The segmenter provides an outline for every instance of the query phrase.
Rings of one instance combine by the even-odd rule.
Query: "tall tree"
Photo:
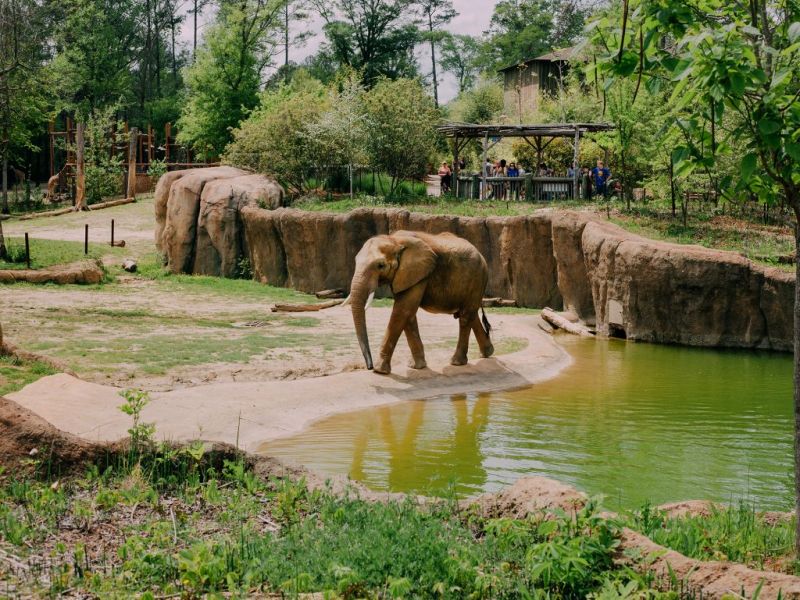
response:
[[[495,7],[482,51],[481,64],[486,70],[495,70],[534,58],[553,49],[566,47],[574,44],[582,33],[584,14],[587,9],[586,3],[579,0],[501,0]]]
[[[327,40],[319,52],[330,57],[319,62],[327,62],[338,67],[347,67],[361,72],[365,85],[374,85],[380,77],[396,78],[417,76],[417,68],[414,50],[419,39],[419,33],[413,11],[413,0],[313,0],[314,5],[325,21],[324,29]]]
[[[444,38],[441,47],[441,65],[444,70],[453,74],[458,82],[460,94],[472,87],[480,70],[477,63],[480,49],[480,42],[475,38],[468,35],[449,35]]]
[[[432,79],[435,107],[439,107],[437,70],[436,55],[436,44],[442,41],[446,37],[446,33],[440,30],[440,28],[450,22],[458,14],[453,5],[452,0],[418,0],[418,4],[422,14],[424,25],[427,29],[425,36],[424,36],[429,43],[431,56]]]
[[[141,44],[139,18],[143,17],[141,7],[133,0],[66,0],[66,16],[56,34],[56,55],[52,67],[61,101],[59,108],[78,111],[85,116],[94,109],[119,103],[126,104],[132,97],[132,67],[140,57]]]
[[[37,130],[44,123],[47,105],[43,90],[47,89],[42,63],[46,57],[45,37],[41,35],[45,28],[40,5],[34,0],[0,0],[0,160],[2,191],[2,211],[8,214],[8,176],[9,164],[16,154],[25,149],[36,149],[32,141]],[[0,225],[0,258],[7,256],[2,230]]]
[[[793,0],[748,0],[740,3],[723,0],[692,0],[678,4],[653,0],[626,0],[617,14],[600,18],[593,24],[592,37],[600,75],[605,79],[604,88],[614,84],[614,78],[627,78],[633,81],[630,103],[636,102],[642,87],[656,90],[667,81],[676,83],[671,98],[679,114],[673,123],[683,142],[672,150],[676,176],[687,175],[695,169],[713,171],[723,156],[735,149],[740,166],[737,172],[720,183],[719,190],[732,200],[752,194],[767,203],[782,201],[795,212],[796,252],[800,253],[800,5]],[[795,286],[794,314],[795,369],[794,376],[795,477],[796,511],[800,518],[800,284]],[[800,522],[797,518],[796,551],[800,555]],[[800,261],[797,261],[796,280],[800,282]],[[728,112],[736,118],[723,119]]]
[[[237,127],[246,114],[257,105],[264,69],[271,63],[280,42],[284,4],[282,0],[240,0],[235,3],[222,5],[216,21],[206,32],[203,44],[198,50],[195,62],[186,73],[188,92],[178,124],[180,142],[191,144],[198,151],[210,156],[218,156],[231,138],[230,128]]]

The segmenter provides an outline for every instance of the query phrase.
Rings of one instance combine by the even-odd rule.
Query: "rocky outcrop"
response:
[[[240,212],[245,206],[256,206],[266,209],[274,209],[283,205],[283,190],[276,182],[261,175],[247,175],[239,177],[213,180],[206,185],[202,192],[197,226],[196,249],[192,273],[233,277],[239,273],[239,261],[248,254],[243,233]]]
[[[270,285],[289,287],[309,293],[325,289],[348,289],[353,274],[355,255],[369,237],[404,229],[431,233],[450,232],[471,241],[485,257],[491,274],[486,295],[514,299],[519,306],[566,310],[605,335],[652,342],[707,346],[754,348],[788,351],[792,350],[794,275],[776,269],[759,266],[737,254],[651,240],[630,233],[594,215],[571,211],[540,210],[526,216],[477,218],[414,213],[401,209],[360,208],[343,215],[282,208],[282,191],[272,180],[227,167],[165,174],[156,189],[157,236],[172,271],[234,276],[240,259],[248,258],[255,279]]]

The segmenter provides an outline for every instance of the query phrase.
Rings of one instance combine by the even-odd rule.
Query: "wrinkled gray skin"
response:
[[[419,334],[416,313],[420,307],[432,313],[453,314],[459,321],[459,339],[451,364],[466,365],[470,331],[474,332],[482,357],[490,357],[494,350],[488,334],[488,321],[484,330],[478,315],[488,280],[488,270],[485,260],[475,247],[465,240],[448,233],[432,235],[419,232],[399,231],[393,234],[373,237],[366,242],[356,257],[356,269],[351,284],[350,302],[357,336],[368,369],[374,369],[375,373],[386,374],[391,373],[391,359],[401,332],[405,332],[412,355],[410,366],[418,370],[426,367],[423,345]],[[380,284],[390,284],[394,297],[394,308],[381,346],[378,364],[373,366],[365,319],[365,309],[367,300]]]

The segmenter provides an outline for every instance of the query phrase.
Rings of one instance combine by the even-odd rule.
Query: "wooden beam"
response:
[[[89,210],[86,203],[85,184],[85,149],[84,128],[85,126],[83,122],[78,122],[76,132],[76,186],[75,203],[74,207],[76,211]]]
[[[126,197],[131,198],[135,198],[136,182],[136,167],[137,145],[139,136],[138,129],[134,127],[130,131],[128,152],[127,189]]]

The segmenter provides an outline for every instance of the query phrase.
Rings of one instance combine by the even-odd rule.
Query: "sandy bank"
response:
[[[429,369],[414,371],[403,366],[402,355],[395,358],[393,375],[386,377],[359,370],[306,379],[213,383],[152,394],[152,402],[144,411],[142,419],[155,424],[158,438],[179,441],[199,439],[237,444],[242,450],[255,451],[262,442],[298,433],[314,422],[332,415],[407,400],[418,400],[447,394],[490,391],[527,386],[554,376],[571,361],[570,357],[553,339],[538,328],[538,317],[527,315],[494,315],[492,321],[499,327],[528,342],[524,349],[500,357],[473,361],[463,367],[450,366],[440,351],[429,358]],[[44,378],[7,397],[64,431],[88,440],[110,442],[125,438],[131,418],[117,410],[122,401],[119,388],[86,382],[64,373]],[[381,317],[388,319],[389,309],[374,309]],[[420,315],[421,319],[442,317]]]

